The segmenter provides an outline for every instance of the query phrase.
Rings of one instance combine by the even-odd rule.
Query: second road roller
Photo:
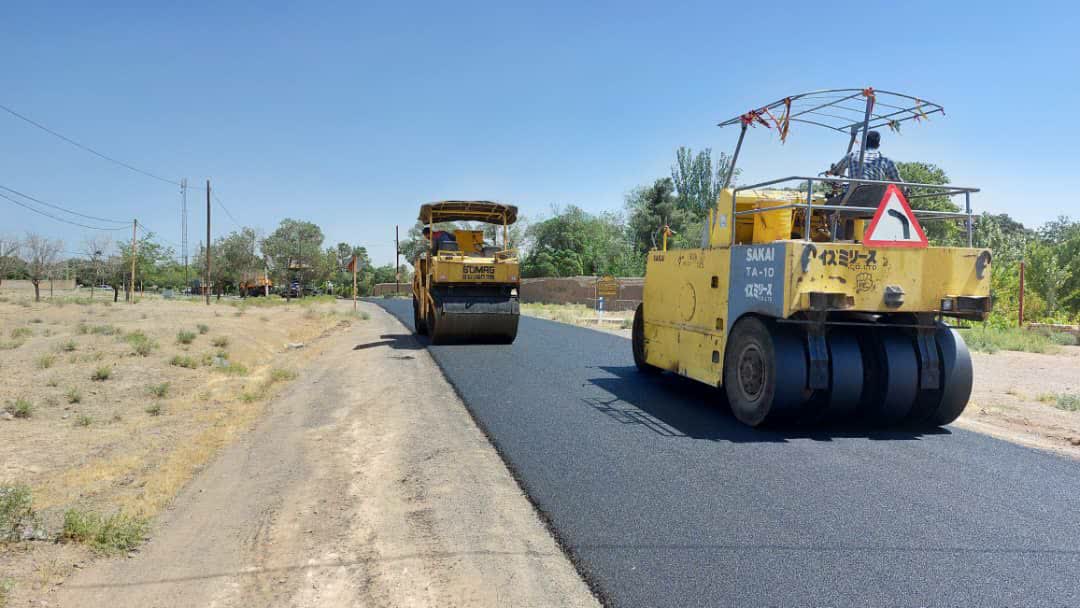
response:
[[[511,344],[516,338],[519,318],[520,265],[517,253],[510,245],[509,228],[517,219],[517,207],[490,201],[467,201],[449,200],[421,205],[419,219],[424,225],[425,247],[414,262],[415,271],[412,285],[415,332],[429,336],[432,344],[467,343]],[[486,224],[490,226],[490,244],[485,237],[485,230],[456,227],[457,222]]]
[[[978,189],[948,185],[903,183],[893,163],[878,149],[883,133],[899,133],[901,124],[925,123],[945,115],[941,106],[919,97],[869,88],[816,91],[784,98],[721,123],[741,130],[714,208],[709,209],[699,248],[667,249],[668,226],[657,227],[658,246],[648,253],[643,300],[633,317],[632,356],[642,373],[670,371],[723,389],[735,418],[748,425],[836,420],[883,426],[936,426],[950,423],[963,412],[973,387],[972,362],[961,335],[950,324],[954,319],[985,320],[991,309],[990,284],[991,251],[972,246],[971,197]],[[782,142],[802,124],[823,127],[847,140],[847,153],[828,170],[814,176],[790,176],[733,188],[731,182],[745,135],[753,129],[773,131]],[[955,226],[940,232],[959,246],[929,246],[923,222],[942,222]],[[917,205],[919,198],[932,198],[935,205]],[[915,210],[923,206],[952,211]]]

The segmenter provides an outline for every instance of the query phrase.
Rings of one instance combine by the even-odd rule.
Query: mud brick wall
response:
[[[580,276],[578,277],[542,278],[523,279],[521,283],[521,301],[525,303],[570,304],[579,304],[595,307],[596,299],[595,286],[598,276]],[[644,278],[619,278],[620,287],[618,296],[614,298],[605,297],[605,309],[610,311],[635,309],[642,299]]]

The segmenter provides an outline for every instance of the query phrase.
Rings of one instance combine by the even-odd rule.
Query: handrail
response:
[[[929,210],[911,210],[916,217],[929,220],[952,219],[966,219],[968,246],[971,247],[973,242],[973,218],[970,199],[972,193],[979,192],[978,188],[959,186],[861,179],[836,176],[790,176],[750,185],[737,187],[732,190],[732,196],[730,226],[730,244],[734,246],[736,233],[735,217],[787,209],[805,209],[803,232],[803,240],[811,241],[810,232],[812,210],[829,211],[834,212],[834,217],[846,213],[872,213],[877,211],[876,207],[855,207],[843,205],[813,204],[814,182],[829,183],[844,183],[858,185],[877,185],[934,189],[937,192],[917,194],[908,198],[916,198],[934,196],[952,196],[963,194],[965,198],[965,210],[956,212]],[[736,211],[737,193],[791,181],[805,181],[807,186],[805,202],[794,202],[789,204]]]

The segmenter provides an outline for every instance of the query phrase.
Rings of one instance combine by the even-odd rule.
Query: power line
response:
[[[179,182],[165,178],[139,168],[100,152],[90,147],[80,143],[37,122],[27,117],[4,105],[0,104],[0,109],[70,144],[83,150],[115,164],[156,180],[179,186]]]
[[[0,197],[31,211],[60,222],[88,229],[104,231],[116,231],[125,230],[127,227],[111,228],[92,226],[76,222],[59,217],[46,212],[24,203],[0,192]]]
[[[0,185],[0,188],[21,197],[45,206],[87,219],[109,223],[126,224],[126,221],[116,220],[89,215],[74,211],[61,206],[44,201],[6,186]]]
[[[240,222],[238,222],[228,209],[220,199],[217,195],[212,193],[213,199],[226,214],[238,227],[243,228]]]

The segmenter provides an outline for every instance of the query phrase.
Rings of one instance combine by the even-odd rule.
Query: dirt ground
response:
[[[1064,346],[1057,354],[1045,354],[1005,351],[999,351],[993,354],[973,353],[975,380],[971,401],[956,425],[1018,443],[1080,458],[1080,411],[1063,411],[1046,402],[1046,396],[1064,393],[1080,395],[1080,346]]]
[[[185,487],[154,524],[149,542],[131,555],[91,560],[88,550],[60,543],[52,555],[34,560],[35,568],[22,572],[12,606],[490,606],[598,605],[428,355],[401,324],[374,305],[362,304],[367,320],[355,319],[350,328],[333,332],[303,351],[307,360],[294,362],[300,376],[264,404],[264,412]]]
[[[357,319],[336,311],[333,302],[304,306],[267,306],[280,302],[223,300],[208,307],[202,302],[141,298],[136,304],[114,303],[99,289],[97,301],[62,297],[39,303],[0,291],[0,429],[0,484],[27,484],[33,492],[33,506],[41,520],[41,536],[55,537],[61,529],[64,511],[71,508],[108,515],[118,511],[147,519],[156,515],[219,449],[249,427],[262,413],[265,403],[296,370],[317,355],[318,342]],[[84,547],[39,541],[0,545],[0,584],[15,585],[14,602],[34,588],[47,589],[90,555]],[[188,357],[193,368],[171,365],[173,356]],[[190,332],[191,344],[180,344],[177,333]],[[18,404],[30,407],[29,417],[21,415]],[[135,352],[138,343],[146,344],[143,356]]]
[[[1065,346],[1053,354],[1001,351],[991,354],[972,352],[975,379],[972,397],[965,411],[955,424],[960,427],[984,433],[1013,442],[1080,458],[1080,411],[1065,411],[1054,407],[1046,396],[1066,393],[1080,396],[1080,347]],[[632,322],[633,312],[605,313],[603,322],[598,322],[595,312],[581,305],[524,304],[522,314],[616,334],[629,339],[631,334],[628,321]]]

